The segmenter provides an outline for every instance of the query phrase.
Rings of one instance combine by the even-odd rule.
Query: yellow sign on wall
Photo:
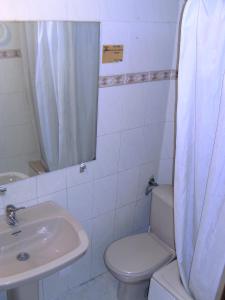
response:
[[[107,63],[122,62],[123,58],[123,45],[103,45],[103,52],[102,59],[102,63]]]

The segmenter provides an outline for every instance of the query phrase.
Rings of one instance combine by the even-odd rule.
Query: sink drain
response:
[[[25,252],[22,252],[17,255],[17,260],[20,261],[25,261],[29,259],[30,257],[30,255],[29,254]]]

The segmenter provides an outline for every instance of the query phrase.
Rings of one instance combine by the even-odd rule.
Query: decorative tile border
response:
[[[4,59],[17,58],[22,56],[21,54],[21,50],[19,49],[6,49],[4,50],[0,50],[0,59]]]
[[[173,80],[177,79],[178,74],[177,70],[162,70],[158,71],[152,71],[146,72],[132,73],[124,74],[109,76],[100,76],[99,79],[99,86],[100,88],[116,86],[121,85],[133,84],[140,83],[156,81],[167,80]]]

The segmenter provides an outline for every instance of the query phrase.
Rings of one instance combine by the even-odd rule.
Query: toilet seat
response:
[[[132,283],[144,280],[149,279],[154,272],[166,263],[171,261],[175,256],[175,252],[160,240],[152,233],[145,233],[143,234],[133,235],[114,242],[106,249],[105,256],[105,262],[107,266],[117,279],[123,282]]]

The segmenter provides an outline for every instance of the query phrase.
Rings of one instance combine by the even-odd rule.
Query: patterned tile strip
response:
[[[4,59],[15,58],[21,57],[21,53],[20,49],[8,49],[4,50],[0,50],[0,59]]]
[[[162,70],[158,71],[152,71],[146,72],[132,73],[116,75],[108,76],[100,76],[99,79],[99,87],[103,88],[105,87],[109,87],[121,85],[132,84],[148,82],[164,80],[173,80],[177,79],[178,74],[177,70]]]

